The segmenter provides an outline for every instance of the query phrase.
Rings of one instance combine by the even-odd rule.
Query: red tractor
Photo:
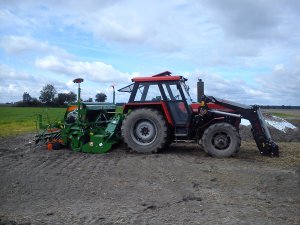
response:
[[[198,85],[198,103],[192,103],[189,93],[189,88],[186,84],[187,79],[181,76],[171,76],[170,72],[167,71],[150,77],[137,77],[132,79],[133,83],[119,90],[121,92],[127,92],[131,93],[128,103],[124,105],[124,113],[127,113],[122,125],[121,131],[124,141],[133,152],[146,153],[156,152],[166,147],[174,141],[180,141],[193,140],[202,145],[204,150],[211,156],[220,157],[227,157],[235,155],[239,150],[241,143],[241,139],[239,133],[239,129],[241,118],[248,119],[252,126],[252,132],[260,153],[264,155],[275,156],[279,156],[279,150],[277,144],[273,142],[261,112],[258,106],[248,106],[204,95],[203,81],[199,80]]]

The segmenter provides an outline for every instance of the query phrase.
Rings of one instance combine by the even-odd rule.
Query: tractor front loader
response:
[[[271,156],[279,156],[279,148],[277,144],[272,140],[271,135],[267,126],[264,118],[260,109],[258,105],[250,106],[246,105],[237,103],[231,101],[220,99],[210,96],[203,96],[203,103],[206,107],[208,111],[216,116],[225,116],[234,117],[248,119],[252,126],[251,131],[257,146],[259,150],[262,155]],[[219,109],[216,109],[215,105],[225,107],[222,109],[232,110],[234,113],[223,111]]]

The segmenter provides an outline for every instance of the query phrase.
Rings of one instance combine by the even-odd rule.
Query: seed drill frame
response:
[[[56,122],[45,126],[42,123],[42,115],[38,115],[38,127],[40,131],[36,137],[36,143],[41,142],[41,141],[46,143],[49,149],[58,149],[64,146],[70,147],[73,151],[91,153],[104,153],[110,150],[113,144],[117,143],[121,140],[120,129],[123,118],[122,113],[116,113],[116,105],[114,103],[99,103],[81,102],[81,90],[80,85],[83,81],[83,79],[79,78],[72,81],[78,84],[78,99],[76,104],[70,104],[67,108],[63,121]]]

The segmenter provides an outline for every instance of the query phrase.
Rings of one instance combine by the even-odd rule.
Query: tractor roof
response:
[[[154,75],[146,77],[138,77],[132,78],[132,81],[135,82],[155,82],[172,81],[178,81],[182,80],[184,81],[188,80],[186,79],[181,76],[171,76],[171,72],[167,71]],[[131,84],[122,88],[117,91],[121,92],[132,92],[134,85],[134,83]]]
[[[164,81],[177,81],[182,79],[182,76],[171,76],[171,72],[167,71],[154,75],[146,77],[138,77],[132,78],[132,81],[135,82],[147,82]]]

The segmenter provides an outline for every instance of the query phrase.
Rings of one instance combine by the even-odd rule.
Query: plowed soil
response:
[[[29,225],[50,224],[204,224],[300,224],[300,142],[279,142],[281,153],[280,158],[261,157],[252,139],[242,143],[240,154],[234,158],[221,159],[211,158],[196,144],[173,144],[160,154],[150,154],[144,155],[131,153],[127,151],[125,146],[121,144],[113,148],[109,153],[99,155],[76,153],[66,149],[47,151],[44,146],[37,146],[27,143],[33,135],[25,135],[1,139],[0,160],[0,224],[25,224]]]

